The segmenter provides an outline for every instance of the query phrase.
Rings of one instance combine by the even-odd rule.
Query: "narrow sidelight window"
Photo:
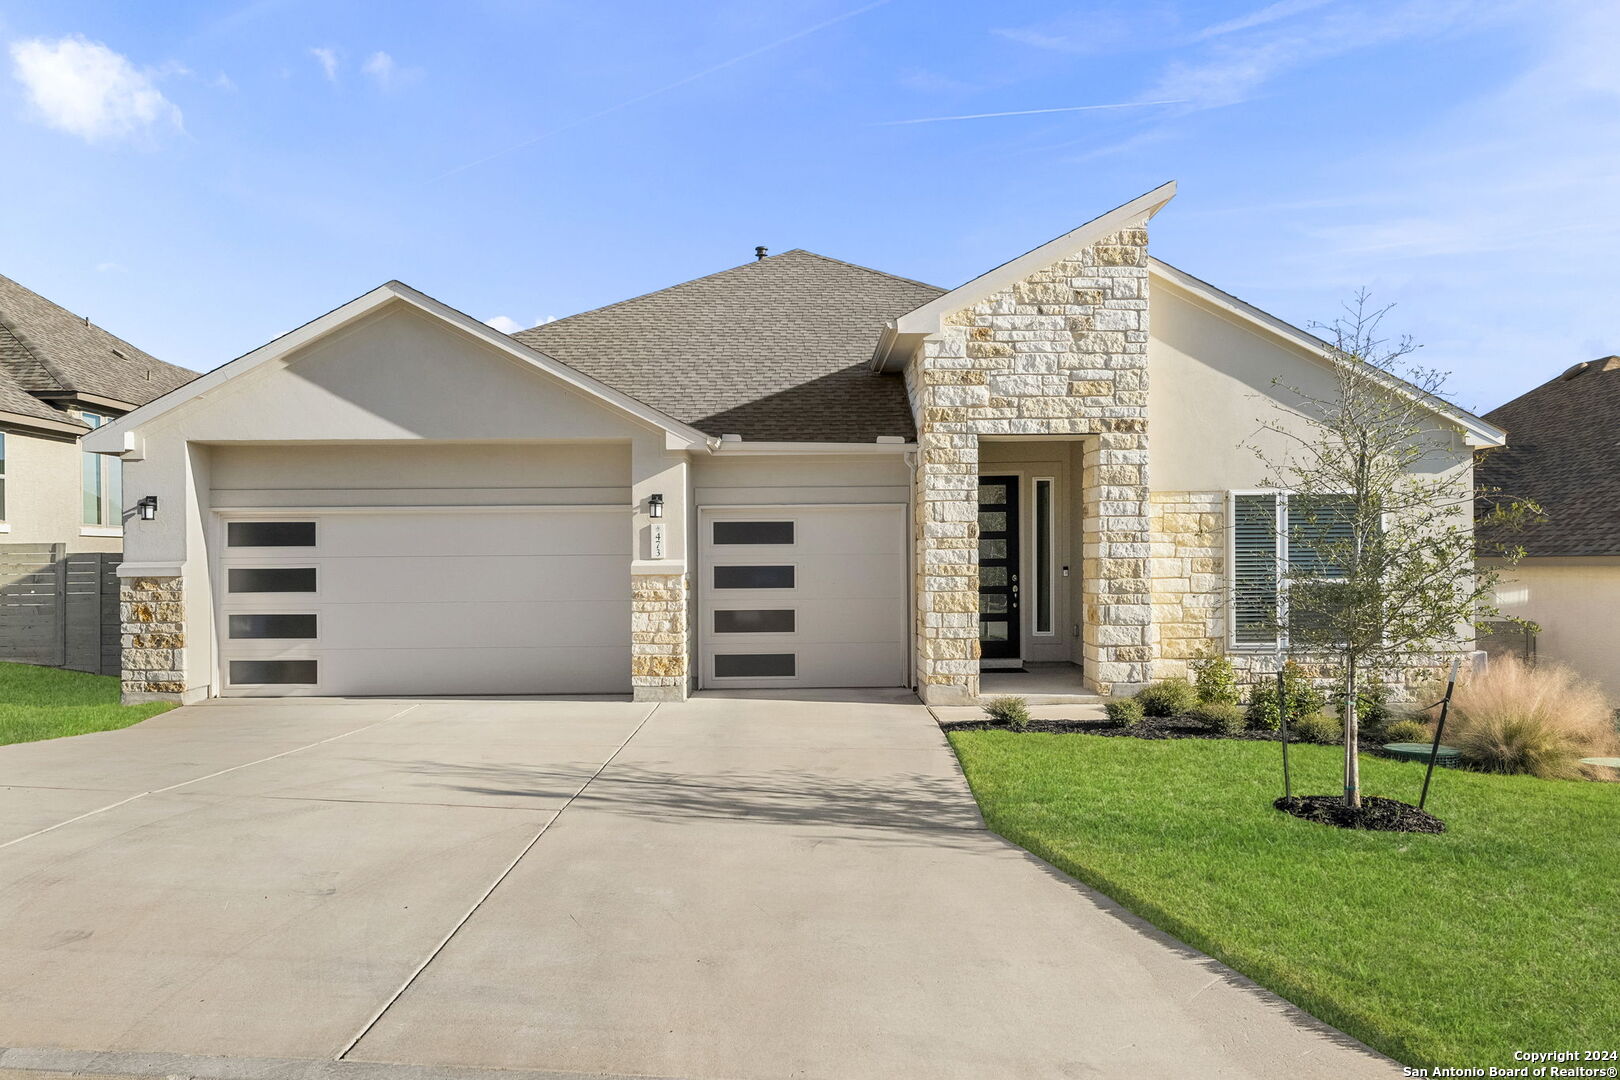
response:
[[[714,521],[713,526],[713,541],[715,545],[792,545],[795,541],[795,523],[791,521]]]
[[[1055,593],[1055,579],[1053,571],[1054,541],[1053,478],[1035,478],[1034,483],[1034,537],[1035,556],[1034,579],[1035,589],[1034,634],[1052,634]]]
[[[713,581],[715,589],[791,589],[795,587],[795,567],[791,565],[774,565],[756,566],[748,565],[726,566],[722,565],[713,567]]]
[[[796,674],[796,655],[791,653],[777,654],[715,654],[715,678],[728,678],[791,677]]]
[[[316,542],[316,524],[310,521],[296,522],[272,521],[234,521],[227,524],[227,547],[313,547]]]

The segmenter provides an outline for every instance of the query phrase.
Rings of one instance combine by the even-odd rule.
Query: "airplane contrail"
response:
[[[874,126],[889,126],[978,119],[1084,111],[1120,109],[1185,103],[1186,99],[1102,104],[958,115],[875,122]]]

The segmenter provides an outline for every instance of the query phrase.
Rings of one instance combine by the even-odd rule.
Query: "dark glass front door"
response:
[[[979,594],[981,657],[988,660],[1020,658],[1020,638],[1018,510],[1018,478],[1014,476],[982,476],[979,481],[978,501],[980,585]]]

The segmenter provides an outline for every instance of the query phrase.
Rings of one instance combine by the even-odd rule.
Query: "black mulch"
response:
[[[1344,805],[1342,796],[1318,795],[1275,799],[1274,806],[1278,809],[1304,819],[1343,828],[1437,834],[1445,831],[1445,824],[1439,819],[1407,803],[1375,796],[1363,796],[1360,808],[1351,808]]]
[[[1121,727],[1105,719],[1031,719],[1026,731],[1043,733],[1069,733],[1154,739],[1226,739],[1280,741],[1280,733],[1263,730],[1245,730],[1231,734],[1213,731],[1201,725],[1191,724],[1181,718],[1157,718],[1149,717],[1130,727]],[[941,727],[947,731],[1009,730],[1008,725],[1001,721],[973,720],[943,723]]]

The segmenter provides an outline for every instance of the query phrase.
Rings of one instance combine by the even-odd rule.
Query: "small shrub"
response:
[[[1194,675],[1198,701],[1205,704],[1235,705],[1240,701],[1235,669],[1229,659],[1222,654],[1212,653],[1193,660],[1190,665]]]
[[[1197,692],[1185,678],[1172,678],[1147,686],[1135,696],[1145,716],[1158,717],[1174,717],[1188,712],[1198,701]]]
[[[1005,696],[995,698],[982,707],[982,711],[993,721],[1004,723],[1014,732],[1022,732],[1027,730],[1031,720],[1027,702],[1024,698],[1016,696]]]
[[[1284,689],[1289,705],[1288,714],[1290,725],[1323,709],[1325,702],[1323,694],[1312,685],[1303,668],[1292,659],[1284,664]],[[1253,728],[1276,731],[1280,726],[1280,715],[1275,677],[1267,677],[1252,687],[1246,722]]]
[[[1342,720],[1336,715],[1325,712],[1316,712],[1294,719],[1290,718],[1290,738],[1296,741],[1327,744],[1340,743],[1343,737]]]
[[[1415,718],[1402,718],[1389,721],[1384,725],[1378,737],[1383,743],[1431,743],[1433,739],[1433,730],[1429,725]]]
[[[1234,702],[1206,702],[1198,705],[1188,714],[1190,719],[1211,731],[1225,735],[1232,735],[1244,730],[1246,723],[1246,711]]]
[[[1134,698],[1125,698],[1106,702],[1105,707],[1106,715],[1111,722],[1120,727],[1131,727],[1141,723],[1144,717],[1144,710],[1142,704]]]
[[[1457,684],[1444,737],[1446,742],[1457,747],[1466,763],[1491,772],[1528,774],[1546,778],[1576,778],[1582,775],[1581,757],[1612,755],[1618,742],[1601,689],[1559,664],[1542,664],[1530,668],[1512,657],[1495,657],[1486,669]]]

